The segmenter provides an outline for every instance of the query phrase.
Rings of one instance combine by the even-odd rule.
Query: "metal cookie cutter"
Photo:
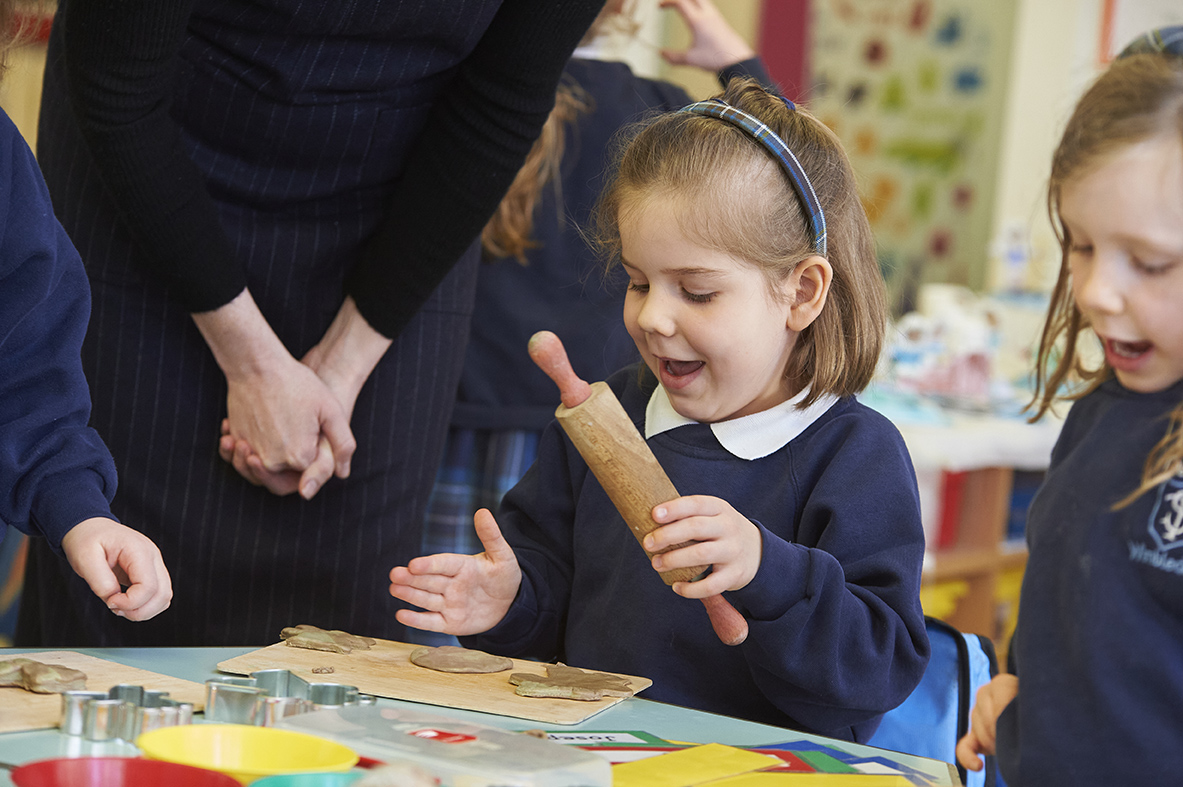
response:
[[[206,680],[207,693],[204,714],[205,720],[261,726],[271,726],[289,716],[311,711],[353,705],[368,705],[377,703],[376,696],[360,693],[356,687],[337,683],[310,683],[287,669],[271,669],[254,672],[247,678],[230,677]]]
[[[62,692],[62,709],[60,727],[64,734],[83,737],[90,741],[133,740],[140,734],[158,728],[192,723],[193,704],[169,698],[167,692],[148,690],[139,685],[121,684],[113,687],[107,692],[77,691]]]

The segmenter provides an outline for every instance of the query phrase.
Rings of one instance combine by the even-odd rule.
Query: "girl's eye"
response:
[[[1134,257],[1132,261],[1135,268],[1148,275],[1153,276],[1164,274],[1174,267],[1174,262],[1158,263],[1146,263]]]
[[[1092,253],[1092,246],[1085,244],[1074,244],[1069,246],[1069,254],[1086,255]]]
[[[684,298],[693,303],[708,303],[712,301],[716,293],[702,293],[704,294],[694,293],[683,289]]]
[[[649,284],[638,283],[630,281],[628,285],[628,290],[638,292],[648,292],[649,288]]]

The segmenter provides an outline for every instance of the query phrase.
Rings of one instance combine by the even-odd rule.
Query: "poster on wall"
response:
[[[988,268],[990,224],[1013,32],[1015,0],[813,0],[810,68],[812,85],[809,108],[840,136],[852,160],[897,313],[907,309],[920,283],[943,282],[983,288]]]

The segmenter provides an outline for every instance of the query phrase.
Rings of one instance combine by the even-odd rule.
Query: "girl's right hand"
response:
[[[415,558],[405,567],[396,567],[390,571],[390,594],[425,611],[404,609],[396,613],[396,620],[410,627],[460,636],[484,632],[500,622],[508,611],[521,585],[521,570],[512,549],[504,539],[492,514],[486,509],[480,509],[474,516],[474,525],[485,551],[477,556],[446,553]]]
[[[971,716],[971,730],[957,743],[956,754],[958,762],[968,770],[979,771],[984,767],[980,755],[991,755],[995,753],[997,719],[1018,693],[1018,680],[1016,676],[1008,674],[1000,674],[979,689]]]

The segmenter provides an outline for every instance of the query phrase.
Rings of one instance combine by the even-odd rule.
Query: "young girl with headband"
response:
[[[903,440],[889,421],[854,400],[874,371],[884,331],[886,294],[849,163],[836,137],[807,112],[747,81],[733,80],[722,97],[657,117],[629,140],[598,206],[595,233],[612,261],[629,275],[623,319],[644,360],[607,380],[681,495],[652,512],[660,526],[644,542],[649,552],[693,542],[649,560],[578,453],[554,423],[544,432],[537,462],[507,495],[496,518],[484,509],[474,519],[484,554],[423,556],[391,571],[392,594],[421,608],[397,613],[406,625],[460,635],[468,647],[653,678],[647,698],[855,741],[866,741],[883,713],[905,700],[924,672],[929,649],[918,595],[924,544],[915,478]],[[722,593],[745,616],[750,635],[735,648],[719,642],[698,599]],[[667,586],[656,572],[707,564],[713,569],[704,579]]]
[[[1049,193],[1050,214],[1061,241],[1062,263],[1038,353],[1037,417],[1046,413],[1070,382],[1073,403],[1028,518],[1029,558],[1021,593],[1019,622],[1011,648],[1014,674],[1000,675],[979,691],[970,732],[958,746],[958,761],[975,771],[983,767],[978,755],[997,753],[1000,771],[1010,786],[1176,785],[1183,776],[1183,461],[1183,105],[1183,26],[1153,32],[1129,47],[1080,99],[1053,157]],[[1094,363],[1081,347],[1100,343],[1103,359]]]

